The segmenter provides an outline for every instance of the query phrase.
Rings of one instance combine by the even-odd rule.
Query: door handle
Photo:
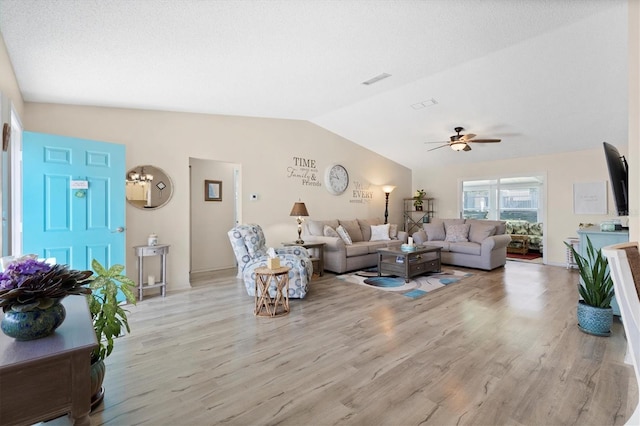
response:
[[[123,227],[120,227],[116,228],[116,230],[110,232],[115,233],[120,233],[124,232],[125,228]]]

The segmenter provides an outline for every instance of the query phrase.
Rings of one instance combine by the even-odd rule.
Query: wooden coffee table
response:
[[[418,246],[415,251],[407,252],[394,248],[390,248],[378,249],[378,277],[382,274],[388,274],[403,277],[408,284],[412,277],[429,272],[441,272],[441,248],[433,246]]]

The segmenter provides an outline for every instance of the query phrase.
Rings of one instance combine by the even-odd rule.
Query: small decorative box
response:
[[[402,244],[401,247],[401,251],[406,252],[412,252],[417,250],[417,246],[416,245]]]
[[[276,257],[277,258],[268,258],[267,267],[270,269],[276,269],[280,268],[280,259]]]

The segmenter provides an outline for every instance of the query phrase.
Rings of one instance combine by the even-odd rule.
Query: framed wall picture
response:
[[[222,201],[222,181],[214,180],[205,180],[204,195],[204,201]]]

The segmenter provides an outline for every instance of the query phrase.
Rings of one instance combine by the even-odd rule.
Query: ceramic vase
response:
[[[35,309],[23,312],[9,311],[4,313],[0,326],[3,333],[20,341],[32,340],[48,336],[53,333],[55,329],[61,325],[65,318],[66,314],[64,306],[58,301],[51,306],[45,309]]]
[[[609,336],[613,320],[613,312],[612,308],[599,308],[588,305],[581,300],[578,302],[577,314],[579,329],[586,333],[599,336]]]

